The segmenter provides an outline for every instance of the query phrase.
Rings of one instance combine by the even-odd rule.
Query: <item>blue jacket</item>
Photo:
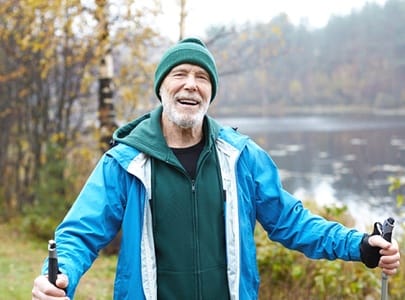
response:
[[[364,234],[312,214],[296,199],[282,187],[276,165],[267,153],[249,138],[228,127],[221,127],[214,120],[207,118],[217,129],[216,148],[220,163],[223,184],[226,194],[225,222],[226,226],[226,247],[228,262],[228,286],[232,300],[258,299],[259,276],[257,268],[254,232],[256,221],[260,222],[271,240],[278,242],[288,248],[300,251],[310,258],[340,259],[355,261],[360,261],[360,243]],[[114,299],[156,299],[156,264],[150,206],[149,202],[151,187],[150,160],[148,155],[128,145],[120,143],[108,151],[97,164],[74,204],[57,230],[55,236],[57,244],[60,270],[69,276],[68,296],[72,297],[82,275],[88,270],[101,249],[107,245],[122,227],[121,247],[118,258],[114,291]],[[133,126],[143,121],[146,117],[141,117]]]

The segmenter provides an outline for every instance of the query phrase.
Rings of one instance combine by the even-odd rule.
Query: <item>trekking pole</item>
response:
[[[394,219],[390,217],[391,218],[386,219],[383,224],[381,229],[383,238],[388,241],[391,242],[393,229],[394,229],[394,225],[395,221]],[[381,300],[388,300],[388,275],[386,275],[383,271],[382,276],[381,296]]]
[[[56,243],[53,239],[48,242],[48,280],[54,285],[56,285],[56,281],[58,273],[58,264],[56,248]]]

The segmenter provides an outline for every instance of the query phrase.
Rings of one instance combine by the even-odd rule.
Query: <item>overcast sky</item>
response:
[[[280,0],[276,1],[272,0],[187,0],[187,6],[188,16],[186,20],[186,35],[196,35],[202,37],[205,35],[205,29],[211,25],[217,25],[242,24],[248,21],[254,22],[258,21],[263,22],[267,22],[284,11],[289,17],[290,21],[294,24],[300,24],[303,19],[311,27],[316,28],[323,27],[327,22],[331,15],[345,15],[350,14],[352,10],[359,10],[368,2],[384,4],[386,0],[301,0]],[[164,13],[160,18],[161,32],[165,35],[174,40],[178,39],[178,14],[179,16],[178,0],[162,0]]]

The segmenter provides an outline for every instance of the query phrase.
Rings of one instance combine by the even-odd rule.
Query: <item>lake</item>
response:
[[[398,219],[402,212],[396,206],[395,196],[388,194],[389,176],[399,177],[405,183],[405,117],[391,116],[325,116],[276,117],[262,118],[223,118],[219,119],[221,123],[235,127],[241,132],[250,136],[260,145],[267,150],[279,168],[284,187],[291,193],[303,200],[310,199],[314,200],[320,205],[329,205],[333,204],[346,205],[357,222],[358,227],[370,227],[374,221],[380,221],[392,215]]]

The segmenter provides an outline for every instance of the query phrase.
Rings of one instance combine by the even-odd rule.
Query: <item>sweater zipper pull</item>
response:
[[[196,192],[195,191],[195,182],[194,178],[191,182],[192,193]]]

